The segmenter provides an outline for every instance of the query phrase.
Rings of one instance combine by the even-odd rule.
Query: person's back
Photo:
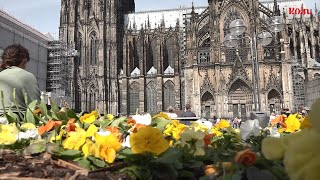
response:
[[[2,91],[4,95],[4,106],[7,111],[10,107],[13,112],[17,111],[17,107],[14,103],[13,91],[15,88],[15,95],[17,104],[19,108],[23,111],[25,111],[28,105],[25,103],[24,94],[27,93],[27,99],[28,103],[34,100],[40,100],[40,92],[38,86],[37,81],[35,77],[32,73],[25,71],[26,64],[29,60],[29,56],[28,52],[25,48],[20,45],[13,45],[6,48],[3,53],[2,58],[1,66],[2,70],[0,70],[0,92]],[[0,111],[1,115],[3,110],[1,106]]]
[[[166,114],[170,117],[168,118],[174,119],[172,118],[177,118],[178,116],[175,112],[174,114],[174,110],[172,106],[169,106],[168,108],[168,112]]]
[[[196,117],[195,112],[194,114],[191,110],[191,107],[188,103],[186,106],[186,112],[185,110],[182,114],[182,117]]]

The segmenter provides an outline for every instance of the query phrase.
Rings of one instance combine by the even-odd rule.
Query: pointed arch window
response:
[[[155,114],[157,111],[157,100],[156,87],[156,83],[152,81],[153,82],[150,82],[147,86],[147,93],[146,97],[147,103],[147,112],[153,114]]]
[[[98,59],[99,41],[97,37],[97,35],[94,31],[90,36],[90,65],[97,65]]]
[[[167,81],[164,86],[164,100],[163,104],[164,106],[164,110],[168,108],[170,106],[176,107],[175,106],[175,96],[174,83],[171,81]]]
[[[135,114],[137,110],[138,108],[139,110],[139,84],[135,82],[131,84],[129,91],[129,104],[130,112],[128,113],[132,114]]]

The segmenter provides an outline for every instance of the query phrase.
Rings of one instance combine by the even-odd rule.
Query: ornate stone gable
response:
[[[228,82],[227,87],[230,87],[237,79],[241,79],[242,80],[249,85],[252,84],[250,78],[249,80],[248,74],[240,58],[235,58],[234,64],[233,64],[231,73],[229,77],[229,84]]]
[[[273,69],[273,66],[271,66],[269,77],[268,80],[269,78],[269,80],[267,84],[265,89],[262,90],[265,91],[270,91],[271,89],[275,89],[279,92],[282,92],[282,87],[280,81],[280,80],[275,73]]]
[[[208,92],[212,94],[213,96],[214,92],[214,88],[213,85],[210,80],[209,78],[208,71],[207,69],[206,71],[205,77],[203,83],[203,84],[200,89],[201,97],[205,94],[204,93]]]

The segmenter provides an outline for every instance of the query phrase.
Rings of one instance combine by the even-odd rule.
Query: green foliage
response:
[[[167,124],[171,123],[172,121],[173,120],[168,120],[164,118],[160,117],[153,119],[151,123],[151,126],[158,128],[160,131],[163,131]]]
[[[41,142],[34,143],[30,145],[23,150],[23,155],[31,155],[41,153],[46,151],[46,142],[44,141],[39,141]]]
[[[87,158],[90,162],[91,164],[99,168],[102,168],[106,166],[106,165],[105,161],[103,161],[97,158],[92,156],[88,156]]]
[[[27,111],[25,117],[25,122],[33,123],[34,124],[36,123],[34,114],[33,113],[34,109],[35,110],[37,104],[37,100],[32,101],[29,105],[28,104]]]

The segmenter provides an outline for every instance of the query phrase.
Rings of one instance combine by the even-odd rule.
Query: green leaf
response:
[[[90,162],[96,166],[102,168],[103,166],[104,168],[106,164],[105,161],[103,161],[99,159],[97,159],[97,158],[92,156],[88,156],[87,158]]]
[[[56,113],[51,110],[52,115],[51,113],[51,115],[54,120],[60,120],[56,114]]]
[[[60,152],[64,151],[63,147],[56,143],[47,143],[46,146],[46,150],[49,154],[58,155],[60,154]]]
[[[47,115],[48,116],[47,108],[45,103],[43,99],[42,99],[40,103],[40,107],[41,111],[45,117],[45,120],[49,120],[48,119]]]
[[[60,158],[61,157],[69,159],[73,159],[77,158],[81,156],[81,151],[77,150],[66,150],[59,153]]]
[[[4,114],[7,119],[9,123],[15,123],[16,122],[15,118],[12,117],[7,114]],[[15,115],[16,118],[19,118],[17,117],[19,116]]]
[[[128,119],[125,117],[121,117],[112,121],[111,122],[110,126],[113,127],[119,126],[120,123],[125,121],[126,120]]]
[[[43,141],[36,143],[32,144],[26,148],[24,149],[23,154],[24,155],[31,155],[41,153],[45,151],[46,149],[46,142],[44,141]]]
[[[28,109],[27,110],[25,118],[26,122],[35,124],[35,118],[33,112]]]
[[[168,120],[164,118],[158,117],[160,118],[153,119],[151,125],[152,126],[157,128],[161,131],[163,131],[166,125],[172,122],[172,120]]]
[[[152,173],[149,168],[145,168],[138,166],[130,166],[128,167],[123,169],[122,171],[127,173],[130,175],[128,176],[133,175],[134,175],[136,179],[145,180],[150,180],[154,179],[152,177]]]
[[[83,158],[75,160],[80,166],[87,169],[91,169],[90,166],[91,168],[91,164],[89,160],[87,159],[81,159]]]
[[[55,112],[53,113],[58,113],[56,112],[60,111],[60,109],[58,105],[53,101],[52,101],[50,97],[51,111]]]
[[[79,118],[73,110],[69,109],[67,111],[67,116],[70,118],[75,118],[76,122],[77,121],[81,120]]]
[[[60,111],[56,113],[55,113],[59,120],[68,122],[68,120],[69,120],[66,112]]]
[[[12,112],[11,108],[10,108],[6,116],[7,119],[9,123],[13,123],[18,121],[17,120],[19,119],[19,116],[16,114]]]
[[[32,101],[28,106],[28,110],[29,109],[32,111],[34,111],[36,107],[38,101],[36,100]]]

